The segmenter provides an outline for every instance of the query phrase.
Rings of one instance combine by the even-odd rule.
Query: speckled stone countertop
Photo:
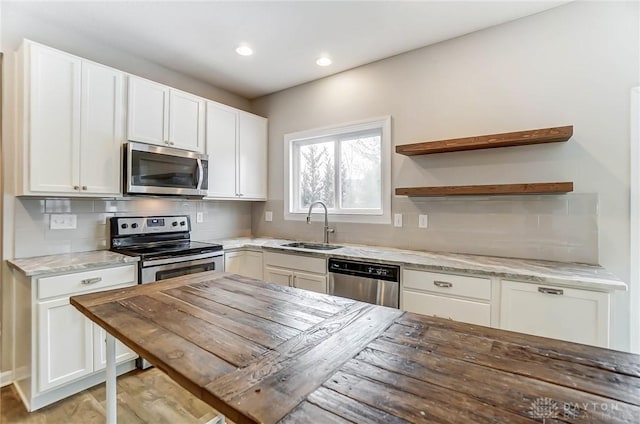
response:
[[[438,252],[424,252],[382,247],[341,244],[341,248],[328,251],[322,251],[281,246],[291,240],[264,238],[233,238],[235,239],[208,240],[223,245],[225,250],[244,248],[263,249],[282,252],[311,254],[320,257],[335,257],[398,264],[408,268],[448,272],[462,272],[540,283],[552,283],[560,286],[607,291],[628,289],[626,284],[601,266],[582,264],[473,255]]]
[[[105,250],[94,251],[63,254],[8,260],[8,262],[12,267],[28,276],[36,276],[40,275],[64,272],[73,272],[93,268],[128,263],[138,262],[140,258],[125,255]]]

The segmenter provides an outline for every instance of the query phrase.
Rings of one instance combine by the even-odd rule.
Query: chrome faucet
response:
[[[305,219],[309,225],[311,221],[311,215],[313,207],[317,204],[322,206],[324,209],[324,239],[323,243],[328,245],[329,241],[329,233],[333,233],[336,231],[332,228],[329,228],[328,219],[328,211],[326,205],[321,201],[315,201],[310,204],[307,218]]]

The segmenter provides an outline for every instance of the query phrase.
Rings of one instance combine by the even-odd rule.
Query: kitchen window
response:
[[[390,117],[385,117],[324,128],[305,131],[285,135],[285,163],[287,167],[285,174],[285,219],[292,220],[305,219],[311,202],[320,201],[325,203],[334,222],[390,223]]]

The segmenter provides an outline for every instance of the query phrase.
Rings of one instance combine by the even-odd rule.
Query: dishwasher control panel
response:
[[[389,281],[399,281],[399,273],[400,267],[395,265],[371,263],[356,261],[342,259],[330,258],[328,264],[328,271],[331,273],[336,273],[379,279]]]

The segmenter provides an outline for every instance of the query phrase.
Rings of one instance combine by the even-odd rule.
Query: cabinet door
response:
[[[236,198],[237,191],[236,182],[237,175],[236,148],[237,124],[238,114],[236,110],[211,102],[207,102],[206,137],[206,151],[209,157],[209,167],[208,172],[209,180],[207,197],[224,198]]]
[[[170,90],[169,115],[169,136],[168,138],[170,147],[180,148],[195,151],[204,151],[204,140],[205,100],[194,95],[176,90]]]
[[[37,303],[37,313],[38,343],[37,352],[38,370],[37,375],[38,391],[43,391],[89,374],[93,372],[93,334],[91,321],[87,319],[74,307],[69,302],[69,297]]]
[[[267,196],[267,120],[261,117],[243,112],[239,112],[238,141],[238,148],[239,152],[238,163],[239,168],[238,177],[238,188],[239,194],[242,198],[257,199],[265,200]]]
[[[74,187],[79,187],[79,169],[78,164],[80,140],[81,66],[81,59],[43,46],[32,44],[29,47],[29,73],[26,83],[30,86],[29,97],[28,137],[29,151],[28,157],[29,181],[29,190],[33,192],[68,193],[78,192]]]
[[[127,136],[128,140],[164,145],[168,145],[168,129],[169,87],[157,83],[133,76],[129,76],[128,81],[128,127]]]
[[[262,280],[263,276],[263,269],[262,252],[246,251],[242,250],[240,251],[230,252],[225,254],[225,271],[248,277]]]
[[[487,326],[490,326],[491,320],[491,308],[489,304],[470,300],[460,299],[410,290],[402,290],[402,300],[403,310],[410,312],[439,317],[469,323]]]
[[[291,286],[293,278],[293,272],[290,270],[265,266],[264,271],[264,280],[269,282],[286,286]]]
[[[95,324],[93,326],[93,333],[94,371],[98,371],[106,368],[106,331],[99,326]],[[116,339],[116,362],[117,364],[137,358],[137,354],[119,341]]]
[[[312,274],[308,273],[296,272],[293,278],[293,285],[294,287],[308,290],[320,293],[327,293],[327,277],[323,275]]]
[[[610,306],[609,294],[605,293],[503,280],[501,290],[500,328],[513,331],[604,347],[609,347],[609,328]]]
[[[245,251],[237,251],[225,253],[225,272],[234,273],[234,274],[243,275],[243,264],[245,255]]]
[[[107,194],[118,195],[121,191],[120,183],[121,179],[120,152],[124,140],[123,91],[124,87],[123,82],[124,76],[122,72],[83,60],[82,67],[81,135],[80,158],[79,162],[80,174],[81,192],[95,194]]]
[[[244,264],[245,276],[257,279],[262,280],[263,276],[263,256],[262,252],[257,252],[249,251],[245,253]]]

